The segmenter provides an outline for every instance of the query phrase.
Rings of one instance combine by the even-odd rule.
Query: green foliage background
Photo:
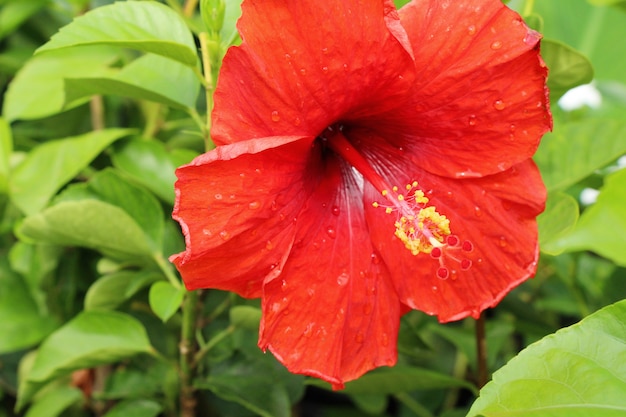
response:
[[[400,358],[397,367],[373,371],[335,394],[320,380],[293,375],[256,347],[259,316],[258,303],[217,291],[189,295],[166,258],[184,247],[179,228],[172,218],[174,169],[205,150],[207,101],[203,99],[201,62],[194,39],[203,39],[215,80],[224,51],[239,40],[235,29],[240,0],[203,0],[204,17],[176,1],[0,0],[0,390],[0,417],[106,416],[146,417],[183,415],[185,388],[195,388],[200,416],[368,416],[391,417],[626,416],[626,107],[626,2],[622,0],[510,0],[507,5],[519,11],[533,28],[543,33],[542,54],[548,66],[555,131],[545,136],[535,158],[549,191],[547,207],[539,220],[542,255],[537,276],[513,291],[487,318],[488,365],[494,379],[479,392],[475,386],[477,367],[473,320],[444,325],[417,311],[403,317],[398,347]],[[191,340],[199,346],[191,358],[181,353],[179,346]],[[572,108],[563,105],[574,98],[596,97]],[[188,313],[196,308],[201,318],[190,329]],[[587,90],[569,91],[574,87],[592,82]],[[87,386],[77,381],[88,370]]]

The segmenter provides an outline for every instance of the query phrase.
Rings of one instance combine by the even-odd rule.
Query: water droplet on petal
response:
[[[333,206],[331,210],[332,214],[336,216],[338,216],[340,213],[340,208],[337,206]]]
[[[378,255],[376,253],[372,253],[371,256],[371,260],[373,264],[378,264],[380,263],[380,259]]]
[[[476,27],[474,25],[470,25],[469,27],[468,25],[467,31],[469,35],[474,35],[476,32]]]
[[[476,217],[481,217],[482,215],[482,211],[480,207],[476,206],[474,208],[474,213]]]
[[[496,100],[493,105],[495,109],[500,111],[503,110],[504,110],[505,106],[504,102],[501,100]]]
[[[278,112],[279,111],[272,111],[271,115],[271,119],[273,122],[277,122],[280,121],[280,116]]]
[[[345,286],[348,282],[349,280],[349,276],[348,274],[344,272],[337,277],[337,284],[341,286]]]
[[[215,193],[214,198],[217,200],[222,200],[223,197],[222,194],[218,194],[220,193],[216,194]]]
[[[321,68],[323,73],[327,73],[328,71],[328,67],[326,66],[324,66]]]
[[[336,239],[336,230],[333,228],[332,227],[328,227],[326,231],[329,237],[334,239],[335,237]]]
[[[295,126],[299,126],[301,123],[301,119],[298,117],[297,116],[294,120],[294,124]]]
[[[502,46],[502,42],[500,41],[494,41],[491,45],[491,49],[496,50],[500,49]]]
[[[282,290],[286,290],[288,288],[288,284],[287,284],[286,280],[282,280],[281,284],[281,288]]]
[[[307,72],[305,68],[301,68],[299,71],[302,76],[305,76]]]
[[[499,238],[499,242],[498,242],[500,247],[506,247],[508,243],[507,242],[506,237],[502,236]]]
[[[475,126],[477,122],[476,119],[476,115],[470,115],[468,124],[471,126]]]
[[[274,247],[273,243],[269,240],[266,243],[266,248],[268,251],[273,249]]]
[[[328,49],[329,48],[325,47],[321,49],[322,53],[327,54],[328,54]]]
[[[287,53],[286,55],[285,53],[285,58],[286,60],[290,60],[291,59],[291,55]]]
[[[222,230],[219,234],[220,238],[222,238],[222,240],[227,241],[230,237],[230,233],[225,230]]]
[[[260,202],[255,200],[255,201],[250,202],[248,206],[250,210],[256,210],[260,208],[261,204]]]
[[[314,325],[313,323],[309,323],[306,327],[303,333],[303,336],[307,337],[311,337],[312,333],[312,332]]]
[[[388,333],[382,333],[381,338],[381,345],[385,347],[388,346],[389,342],[389,338],[387,334]]]

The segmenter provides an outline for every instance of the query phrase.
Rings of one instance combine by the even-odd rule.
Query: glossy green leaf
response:
[[[64,185],[73,178],[110,144],[132,132],[130,129],[108,129],[100,131],[95,131],[74,137],[48,142],[34,148],[22,163],[15,168],[11,176],[9,185],[11,198],[15,205],[28,215],[36,213],[46,206],[51,197]]]
[[[475,387],[469,382],[446,375],[435,371],[414,367],[399,365],[391,368],[378,368],[364,375],[358,379],[345,384],[345,388],[342,392],[349,394],[365,395],[366,394],[390,394],[420,390],[436,389],[456,387],[465,388],[474,391]],[[317,386],[322,388],[331,389],[330,384],[320,380],[315,379],[307,380],[307,384]]]
[[[173,316],[180,307],[185,295],[185,291],[184,288],[175,288],[170,282],[165,281],[154,282],[150,289],[149,296],[149,303],[154,313],[164,322]]]
[[[9,122],[19,119],[27,120],[41,118],[55,114],[86,101],[82,100],[72,103],[67,103],[64,90],[64,78],[96,77],[110,72],[109,66],[119,57],[119,51],[108,47],[92,47],[61,50],[33,57],[22,67],[9,85],[2,111],[4,115]]]
[[[151,353],[152,349],[146,332],[142,324],[131,316],[117,312],[92,311],[81,313],[47,338],[40,347],[33,364],[26,377],[20,384],[18,394],[18,408],[24,405],[44,385],[54,379],[78,369],[90,368],[105,364],[113,363],[140,353]]]
[[[162,275],[158,273],[150,271],[121,271],[101,277],[90,286],[85,296],[84,305],[84,310],[113,310],[123,303],[128,300],[143,288],[161,279]]]
[[[39,342],[53,331],[58,325],[55,319],[41,311],[33,298],[24,280],[9,268],[8,258],[0,255],[0,318],[0,354],[17,351],[31,346]]]
[[[603,6],[613,6],[618,5],[623,6],[626,2],[625,0],[588,0],[589,3],[594,5]]]
[[[241,6],[242,0],[229,0],[225,2],[224,19],[220,34],[224,47],[227,47],[234,43],[238,36],[238,32],[236,26],[237,21],[241,15]]]
[[[120,402],[110,409],[103,417],[156,417],[162,410],[162,406],[155,401],[143,399],[138,399],[134,400],[128,400]]]
[[[263,417],[290,417],[292,404],[299,400],[303,393],[303,377],[291,374],[270,355],[265,355],[257,349],[254,357],[244,357],[240,355],[236,355],[214,366],[211,373],[207,379],[196,384],[200,389],[208,389],[216,395],[225,400],[235,402]]]
[[[67,246],[81,246],[97,250],[109,257],[119,260],[138,261],[153,255],[150,244],[141,228],[125,211],[113,205],[96,200],[85,200],[83,201],[72,201],[60,203],[37,214],[26,218],[18,230],[21,236],[35,241]]]
[[[180,62],[189,66],[195,66],[197,62],[196,47],[192,36],[183,19],[170,8],[156,2],[120,2],[97,8],[77,18],[54,35],[48,43],[38,49],[37,53],[64,48],[87,45],[111,45],[135,49],[145,52],[154,53]]]
[[[598,119],[594,118],[560,125],[554,132],[545,135],[534,158],[541,171],[542,177],[549,191],[557,190],[566,188],[585,178],[598,169],[604,167],[612,161],[626,153],[626,120]]]
[[[575,228],[549,244],[548,248],[555,251],[591,250],[613,261],[619,265],[626,266],[626,217],[625,213],[626,201],[626,169],[623,169],[606,177],[605,185],[601,190],[596,202],[584,211]]]
[[[37,400],[28,410],[25,415],[25,417],[55,417],[61,415],[69,407],[75,404],[80,404],[84,402],[84,396],[81,390],[77,388],[68,386],[60,386],[48,391]]]
[[[10,128],[8,123],[4,118],[0,117],[0,194],[5,194],[8,189],[8,179],[10,171],[10,157],[13,151],[13,140]]]
[[[546,204],[545,210],[537,219],[539,231],[539,241],[542,252],[552,255],[557,255],[559,252],[550,251],[550,242],[553,242],[575,225],[579,216],[579,209],[578,204],[574,198],[567,194],[560,192],[549,195]]]
[[[162,245],[164,229],[164,214],[160,204],[156,198],[149,192],[142,187],[132,184],[113,169],[108,168],[93,176],[89,183],[89,188],[95,192],[104,201],[114,205],[124,210],[141,228],[144,232],[147,240],[155,253],[159,251]]]
[[[123,171],[149,189],[164,201],[173,205],[174,201],[174,184],[176,177],[174,173],[177,166],[172,156],[161,142],[153,141],[149,141],[142,139],[135,139],[126,143],[118,150],[112,156],[114,166]]]
[[[231,324],[237,327],[254,331],[258,331],[262,313],[260,309],[256,307],[250,306],[235,306],[230,309],[229,313],[230,319]]]
[[[591,82],[593,78],[593,68],[591,62],[583,55],[574,49],[563,43],[555,40],[544,39],[541,43],[541,54],[549,69],[548,84],[550,91],[550,98],[554,101],[558,100],[565,92],[574,87]]]
[[[76,78],[66,78],[65,83],[66,102],[70,103],[83,97],[99,94],[108,95],[118,95],[143,100],[149,100],[180,108],[194,108],[200,85],[197,77],[191,68],[176,61],[152,54],[148,54],[138,58],[115,73],[108,76]]]
[[[468,416],[502,417],[620,417],[626,414],[626,300],[605,308],[589,316],[577,324],[561,330],[529,346],[493,375],[493,380],[481,390],[480,396],[469,411]]]
[[[12,32],[27,19],[41,9],[47,2],[47,0],[31,0],[27,1],[19,0],[12,0],[14,1],[9,1],[0,8],[0,40],[8,34]]]

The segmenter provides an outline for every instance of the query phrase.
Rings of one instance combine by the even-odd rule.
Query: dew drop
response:
[[[468,124],[471,126],[475,126],[477,122],[476,117],[476,115],[470,115]]]
[[[307,289],[307,294],[311,297],[313,297],[315,294],[315,289],[311,287]]]
[[[223,198],[222,194],[218,194],[220,193],[216,194],[215,193],[214,198],[217,200],[222,200]]]
[[[268,251],[273,249],[274,247],[273,242],[272,244],[271,240],[269,240],[266,242],[266,246],[265,246]]]
[[[329,48],[325,47],[321,49],[322,53],[324,54],[328,54],[328,49]]]
[[[277,203],[274,199],[271,203],[271,210],[273,211],[277,211],[278,207],[277,208]]]
[[[378,264],[380,263],[380,259],[378,255],[376,253],[372,253],[371,256],[371,260],[373,264]]]
[[[333,228],[332,227],[328,227],[326,231],[328,236],[333,239],[336,238],[336,230]]]
[[[476,217],[481,217],[482,215],[482,211],[480,207],[476,206],[474,208],[474,213]]]
[[[436,293],[438,290],[439,290],[437,286],[433,286],[432,285],[431,290]]]
[[[213,235],[212,231],[209,229],[203,229],[202,232],[204,235],[209,236],[209,237]]]
[[[496,100],[493,105],[495,109],[500,111],[503,110],[504,110],[505,106],[504,102],[501,100]]]
[[[250,202],[248,205],[249,209],[254,210],[256,210],[260,208],[261,204],[260,202],[255,200],[255,201]]]
[[[454,269],[450,271],[450,279],[454,281],[455,280],[458,278],[458,274],[457,270]]]
[[[282,280],[281,284],[281,288],[283,291],[287,289],[288,288],[288,284],[287,284],[286,280]]]
[[[344,286],[348,283],[349,279],[349,275],[346,273],[341,273],[337,278],[337,284],[341,286]]]
[[[314,325],[313,323],[309,323],[306,327],[303,333],[303,336],[307,337],[311,337],[312,333],[312,332]]]
[[[323,73],[327,73],[328,71],[328,67],[326,66],[324,66],[321,68]]]
[[[287,53],[286,55],[285,53],[285,58],[286,60],[290,60],[291,59],[291,55]]]
[[[381,335],[381,345],[385,347],[388,346],[389,342],[389,338],[386,332]]]
[[[340,208],[337,206],[333,206],[331,210],[332,214],[336,216],[339,216],[340,212]]]
[[[343,65],[344,70],[348,70],[348,66],[345,62]]]
[[[474,35],[476,32],[476,27],[474,25],[470,25],[469,27],[468,25],[467,31],[469,35]]]
[[[220,238],[222,238],[222,240],[227,241],[230,237],[230,233],[225,230],[222,230],[219,234]]]
[[[301,119],[298,117],[297,116],[294,120],[294,124],[295,126],[299,126],[301,123]]]
[[[507,242],[506,238],[503,236],[502,235],[499,239],[499,243],[498,241],[500,247],[506,247],[508,243]]]
[[[500,49],[502,46],[502,42],[498,41],[494,41],[491,45],[491,49],[496,50]]]
[[[278,112],[279,111],[272,111],[271,115],[271,119],[273,122],[277,122],[280,121],[280,116]]]

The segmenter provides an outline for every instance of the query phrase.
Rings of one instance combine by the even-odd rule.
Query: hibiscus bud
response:
[[[225,5],[224,0],[202,0],[200,4],[201,17],[206,27],[210,32],[214,33],[218,33],[221,29],[223,24],[225,11]]]

